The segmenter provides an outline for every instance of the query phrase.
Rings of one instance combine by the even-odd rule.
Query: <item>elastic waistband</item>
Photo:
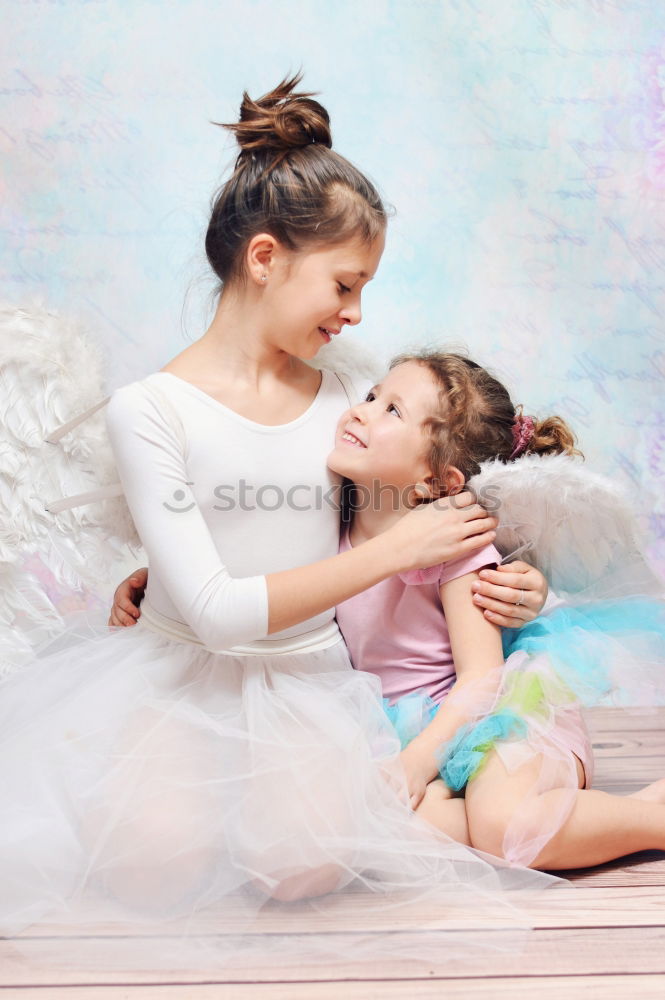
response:
[[[341,633],[334,618],[331,622],[305,633],[279,639],[258,640],[217,652],[224,654],[261,655],[275,655],[298,652],[311,652],[328,648],[341,640]],[[144,599],[141,605],[141,622],[150,629],[177,641],[186,642],[202,648],[206,648],[188,625],[162,615]]]

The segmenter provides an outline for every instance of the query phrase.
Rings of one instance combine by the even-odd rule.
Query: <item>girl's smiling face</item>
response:
[[[314,358],[320,348],[340,332],[345,325],[357,325],[361,319],[361,294],[364,287],[373,277],[378,267],[384,247],[384,238],[382,234],[371,245],[355,239],[334,246],[291,253],[278,249],[271,257],[264,295],[264,306],[269,319],[269,335],[274,344],[288,353],[304,359]]]
[[[330,469],[357,484],[373,488],[377,485],[390,485],[408,493],[417,484],[431,483],[432,473],[426,458],[430,438],[424,422],[438,412],[438,390],[428,370],[415,362],[405,362],[390,371],[382,381],[369,392],[365,401],[343,413],[336,430],[335,445],[327,460]]]

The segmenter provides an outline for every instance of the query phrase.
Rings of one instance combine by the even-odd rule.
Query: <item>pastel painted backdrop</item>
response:
[[[463,344],[505,378],[529,412],[562,414],[576,427],[591,465],[629,485],[655,561],[665,572],[665,335],[665,4],[660,0],[224,0],[2,0],[0,80],[0,273],[2,298],[20,304],[38,301],[83,321],[106,346],[111,387],[148,373],[203,331],[213,291],[201,247],[210,195],[234,155],[227,139],[211,122],[233,119],[243,88],[257,95],[300,66],[331,112],[336,147],[372,175],[395,210],[381,273],[367,291],[363,326],[353,333],[383,357],[415,341]]]

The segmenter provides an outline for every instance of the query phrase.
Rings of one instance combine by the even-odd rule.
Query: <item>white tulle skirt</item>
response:
[[[451,841],[411,812],[398,758],[400,742],[385,714],[376,677],[352,669],[342,641],[322,650],[266,655],[219,654],[164,636],[141,622],[129,629],[109,629],[86,619],[73,626],[26,668],[0,686],[0,803],[0,934],[15,935],[38,920],[57,925],[106,923],[172,927],[168,954],[150,949],[147,936],[130,963],[191,964],[195,955],[214,949],[215,962],[250,962],[288,954],[287,939],[275,931],[297,911],[306,921],[306,934],[298,937],[298,959],[352,952],[360,959],[398,954],[457,956],[466,939],[475,948],[516,946],[508,931],[528,923],[518,907],[523,892],[551,887],[559,881],[543,874],[501,865]],[[376,922],[377,914],[390,914],[390,934]],[[100,938],[93,964],[108,963]],[[422,934],[413,936],[412,915],[420,913]],[[268,908],[270,931],[260,921]]]

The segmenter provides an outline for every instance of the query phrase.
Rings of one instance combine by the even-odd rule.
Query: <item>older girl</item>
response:
[[[402,571],[462,557],[492,542],[496,522],[468,496],[408,514],[384,534],[337,555],[339,516],[334,502],[341,481],[325,464],[338,412],[354,402],[347,382],[332,371],[317,372],[306,363],[345,326],[359,323],[362,290],[377,270],[383,248],[386,215],[378,195],[364,175],[332,150],[327,112],[290,80],[257,102],[245,95],[235,133],[241,147],[235,170],[215,200],[206,239],[206,252],[223,288],[215,316],[206,334],[161,370],[114,393],[108,409],[108,426],[127,500],[152,566],[140,622],[133,628],[61,637],[57,647],[3,685],[0,772],[4,816],[0,838],[0,927],[14,930],[35,919],[189,919],[215,903],[237,933],[267,898],[294,901],[362,882],[377,901],[403,889],[406,901],[428,896],[448,905],[457,892],[471,905],[498,898],[503,872],[416,820],[394,785],[398,745],[384,714],[377,679],[352,669],[331,609],[360,591]],[[541,605],[540,576],[527,570],[518,576],[531,603]],[[524,871],[524,885],[546,882]]]

